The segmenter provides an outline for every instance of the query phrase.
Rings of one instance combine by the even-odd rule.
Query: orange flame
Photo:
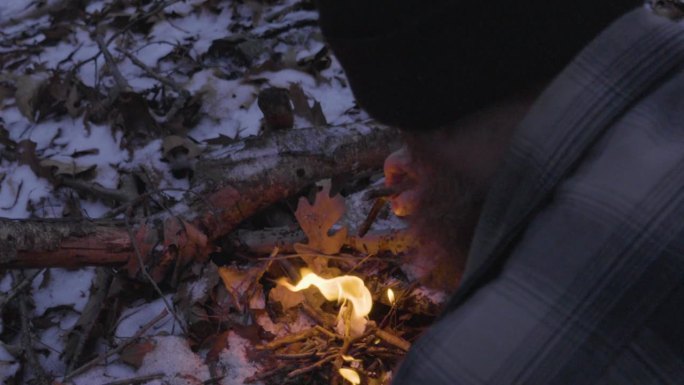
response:
[[[329,279],[326,279],[319,276],[307,269],[301,269],[302,279],[294,286],[289,283],[284,279],[279,280],[279,284],[283,285],[292,291],[301,291],[313,285],[318,288],[325,298],[330,301],[346,302],[347,301],[352,304],[352,316],[357,319],[363,318],[370,313],[372,306],[372,297],[370,292],[360,277],[346,275]]]
[[[340,375],[352,384],[357,385],[361,382],[359,374],[354,370],[349,368],[340,368],[339,371]]]
[[[393,305],[395,301],[395,296],[394,291],[390,288],[388,288],[387,291],[387,296],[390,304]]]

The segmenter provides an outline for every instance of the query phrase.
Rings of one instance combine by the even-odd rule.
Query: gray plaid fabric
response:
[[[477,229],[463,283],[440,320],[414,345],[395,376],[393,384],[680,384],[684,384],[684,26],[639,8],[621,18],[594,40],[548,87],[518,129],[506,161],[487,200]]]

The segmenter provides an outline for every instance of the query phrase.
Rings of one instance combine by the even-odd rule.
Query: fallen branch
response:
[[[265,136],[252,137],[209,153],[209,158],[198,161],[196,175],[189,192],[179,207],[187,207],[179,216],[201,232],[211,241],[228,234],[244,220],[275,203],[295,194],[316,181],[345,173],[354,173],[368,169],[379,169],[388,155],[399,146],[399,138],[395,131],[387,128],[356,124],[348,126],[277,131]],[[16,220],[0,219],[0,268],[41,267],[74,267],[92,265],[121,265],[137,258],[123,222],[119,220]],[[169,212],[161,212],[150,218],[148,223],[138,223],[135,234],[138,239],[146,239],[161,232],[152,222],[159,219],[168,219]],[[206,255],[189,255],[184,257],[205,259],[209,250],[205,247],[198,247],[195,252]],[[187,245],[174,244],[179,249],[191,250]]]

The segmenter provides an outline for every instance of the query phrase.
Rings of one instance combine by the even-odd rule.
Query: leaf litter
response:
[[[292,128],[336,126],[369,119],[356,105],[340,66],[322,42],[312,1],[144,0],[43,1],[30,3],[14,0],[0,3],[0,218],[81,218],[122,217],[119,208],[148,192],[164,191],[145,212],[166,210],[184,194],[195,163],[207,146],[229,150],[234,142],[269,129],[258,100],[259,92],[268,88],[285,89],[291,104]],[[0,270],[0,382],[8,384],[42,383],[26,354],[32,356],[50,379],[63,384],[105,384],[128,379],[151,384],[340,383],[341,352],[354,356],[354,367],[369,384],[386,384],[405,347],[435,316],[444,297],[406,278],[395,254],[402,251],[380,252],[371,237],[353,238],[370,206],[359,187],[341,187],[327,181],[297,202],[288,202],[244,224],[247,232],[264,226],[260,222],[277,224],[304,233],[290,253],[275,249],[264,255],[227,242],[220,263],[194,263],[185,268],[157,271],[164,298],[148,284],[108,268],[50,269],[43,272],[27,270],[23,276]],[[307,267],[328,278],[350,273],[363,278],[374,299],[369,332],[351,341],[335,331],[338,304],[328,302],[315,288],[295,293],[276,283],[278,278],[298,279],[301,267]],[[166,247],[175,253],[175,261],[193,252],[186,250],[206,243],[200,230],[187,223],[171,220],[164,226]],[[384,209],[373,229],[399,232],[405,225]],[[32,341],[26,352],[22,320],[30,317]],[[76,328],[92,307],[94,323],[88,332]],[[86,306],[97,287],[104,292],[100,306]],[[161,246],[152,238],[139,241],[148,251]],[[98,269],[110,269],[114,279],[100,281]],[[393,288],[398,301],[389,304],[386,289]],[[27,314],[21,313],[20,301],[29,302]],[[350,189],[343,196],[331,190]]]

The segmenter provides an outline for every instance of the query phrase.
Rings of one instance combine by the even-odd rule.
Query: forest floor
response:
[[[146,218],[179,217],[198,174],[201,160],[227,157],[244,150],[246,141],[281,134],[285,130],[321,129],[328,135],[352,126],[363,135],[375,124],[356,104],[340,66],[321,38],[312,1],[146,0],[52,0],[31,2],[5,0],[0,6],[0,218],[31,219],[142,221]],[[352,245],[368,234],[396,234],[407,227],[380,199],[368,199],[369,192],[382,188],[382,163],[361,173],[340,173],[293,193],[242,221],[239,227],[212,241],[211,260],[194,260],[153,277],[120,265],[71,268],[0,269],[0,384],[18,384],[313,384],[342,383],[345,369],[360,375],[361,384],[385,384],[412,341],[434,320],[446,295],[419,282],[427,267],[406,256],[410,248],[393,237],[388,244],[372,250]],[[373,302],[371,312],[356,320],[350,298],[329,301],[314,287],[298,293],[287,288],[305,275],[304,266],[324,278],[361,277]],[[269,168],[271,157],[252,151],[250,167]],[[176,245],[163,242],[156,246],[164,255]],[[388,143],[381,153],[394,151]]]

